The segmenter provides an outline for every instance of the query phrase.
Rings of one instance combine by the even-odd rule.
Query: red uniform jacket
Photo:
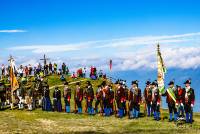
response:
[[[116,100],[118,101],[125,102],[126,100],[126,98],[125,89],[121,86],[120,85],[116,91]]]
[[[184,103],[184,98],[185,98],[184,94],[184,90],[182,88],[178,90],[177,88],[176,93],[176,103],[181,104],[179,103]]]
[[[152,103],[152,93],[151,88],[147,87],[144,89],[144,95],[145,101],[150,103],[151,101]]]
[[[77,100],[82,101],[83,99],[83,91],[80,87],[75,90],[74,98]]]

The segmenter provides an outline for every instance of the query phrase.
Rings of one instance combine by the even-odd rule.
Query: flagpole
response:
[[[13,109],[13,103],[14,99],[13,92],[13,81],[11,77],[12,70],[12,66],[11,61],[12,63],[11,59],[12,61],[12,57],[11,55],[9,60],[8,60],[10,63],[10,74],[11,88],[11,101],[12,99],[11,107],[12,111]]]
[[[14,103],[14,89],[15,91],[18,87],[19,88],[18,82],[15,76],[14,69],[14,62],[13,64],[14,60],[11,55],[9,60],[8,60],[10,63],[10,75],[9,73],[10,77],[11,91],[11,97],[12,103],[11,104],[11,108],[13,111]]]
[[[160,112],[161,118],[163,121],[163,117],[162,104],[162,92],[164,89],[164,72],[165,74],[164,69],[165,68],[164,65],[163,60],[161,56],[160,47],[159,43],[158,45],[157,43],[157,59],[158,69],[158,73],[157,80],[158,78],[157,82],[158,80],[158,85],[160,97]]]

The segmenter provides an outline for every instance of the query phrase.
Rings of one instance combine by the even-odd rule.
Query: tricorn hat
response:
[[[138,85],[138,82],[140,81],[136,80],[134,81],[132,81],[132,86],[134,84]]]
[[[174,85],[174,81],[171,81],[167,84],[170,85]]]
[[[156,80],[152,82],[151,85],[153,85],[157,86],[157,81]]]
[[[148,79],[146,82],[146,85],[150,85],[151,83]]]
[[[191,80],[187,80],[183,83],[186,84],[191,84]]]

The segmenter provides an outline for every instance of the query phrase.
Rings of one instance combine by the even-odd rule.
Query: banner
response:
[[[157,46],[157,59],[158,73],[157,80],[158,84],[158,88],[161,94],[162,93],[163,94],[165,89],[164,80],[166,71],[166,67],[165,66],[161,55],[159,43]]]

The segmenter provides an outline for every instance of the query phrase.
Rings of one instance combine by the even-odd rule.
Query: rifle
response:
[[[126,104],[126,109],[128,117],[129,119],[130,117],[129,107],[129,105],[130,107],[129,102],[127,99]]]
[[[115,114],[115,116],[117,116],[118,106],[117,108],[116,95],[116,91],[115,89],[114,100],[115,112],[114,110]]]
[[[129,112],[130,106],[129,100],[130,94],[130,90],[128,90],[128,93],[126,103],[126,108],[128,109],[126,109],[128,117],[129,119],[130,117],[130,110]]]

